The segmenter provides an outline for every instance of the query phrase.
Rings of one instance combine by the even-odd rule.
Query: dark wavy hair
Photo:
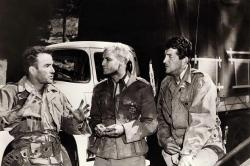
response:
[[[174,48],[172,49],[177,49],[178,51],[179,58],[182,59],[186,57],[188,57],[190,59],[192,55],[192,43],[186,38],[182,36],[176,36],[171,38],[166,42],[165,47],[165,49]]]
[[[43,53],[49,53],[50,55],[50,52],[45,49],[45,46],[34,46],[27,48],[24,52],[22,56],[23,60],[23,68],[26,75],[28,75],[28,71],[30,66],[34,66],[37,67],[37,58],[38,54]]]

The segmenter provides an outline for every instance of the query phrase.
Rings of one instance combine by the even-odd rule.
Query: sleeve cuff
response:
[[[122,126],[124,127],[124,131],[127,144],[128,143],[129,143],[140,140],[140,138],[139,125],[135,125],[135,120],[127,123],[124,123]]]

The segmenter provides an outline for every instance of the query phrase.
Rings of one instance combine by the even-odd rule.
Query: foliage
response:
[[[55,17],[60,17],[73,15],[77,15],[78,8],[77,4],[80,0],[0,0],[0,5],[0,58],[7,58],[8,62],[7,81],[15,81],[20,78],[22,74],[21,65],[21,56],[24,49],[29,46],[34,45],[45,45],[51,34],[50,18],[51,19]]]

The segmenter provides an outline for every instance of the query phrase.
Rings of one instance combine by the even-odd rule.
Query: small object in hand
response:
[[[106,127],[105,131],[103,132],[109,132],[116,129],[112,128]]]
[[[105,132],[106,128],[103,124],[99,124],[97,125],[98,129],[102,132]]]

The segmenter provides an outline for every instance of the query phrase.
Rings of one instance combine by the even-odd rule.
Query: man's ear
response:
[[[30,74],[33,75],[35,74],[37,69],[33,66],[30,66],[29,69],[28,69]]]
[[[126,65],[126,70],[130,72],[131,74],[132,70],[133,66],[132,67],[132,62],[129,60]]]

